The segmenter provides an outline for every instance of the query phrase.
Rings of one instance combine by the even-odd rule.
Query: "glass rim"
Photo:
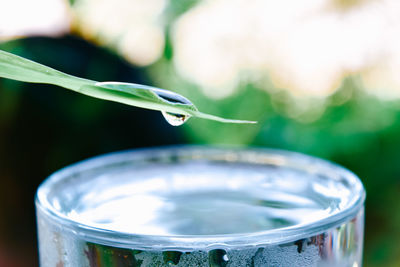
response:
[[[176,249],[183,250],[210,249],[214,247],[243,247],[273,244],[279,244],[294,241],[324,232],[328,229],[339,225],[354,217],[363,208],[366,195],[363,184],[355,174],[341,166],[326,160],[296,152],[276,149],[252,147],[248,148],[216,147],[212,146],[181,145],[150,148],[142,148],[109,153],[90,158],[65,167],[55,172],[45,179],[39,186],[35,196],[35,205],[37,210],[42,212],[49,218],[60,224],[64,228],[80,236],[89,242],[93,242],[106,245],[132,248],[157,250],[162,249]],[[322,173],[326,176],[329,169],[331,175],[343,178],[352,186],[351,190],[354,194],[349,204],[338,212],[313,222],[278,228],[248,233],[205,235],[156,235],[138,234],[115,231],[84,224],[73,220],[57,210],[51,203],[47,197],[53,186],[59,182],[80,172],[124,161],[141,160],[152,157],[160,158],[165,154],[177,156],[196,152],[201,152],[208,155],[228,153],[232,156],[229,160],[233,162],[244,162],[239,160],[242,154],[257,153],[259,162],[249,160],[245,163],[264,164],[271,164],[282,167],[291,167],[306,171],[312,174]]]

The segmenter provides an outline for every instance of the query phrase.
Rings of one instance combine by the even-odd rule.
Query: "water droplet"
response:
[[[209,266],[212,267],[223,267],[227,266],[229,259],[227,254],[225,250],[221,249],[214,249],[216,250],[211,250],[208,255],[209,257]]]
[[[186,122],[190,117],[191,116],[180,114],[171,113],[163,111],[162,110],[162,114],[167,122],[171,125],[174,126],[179,126]]]
[[[161,89],[153,89],[153,92],[157,94],[160,98],[167,102],[175,104],[178,104],[193,105],[188,99],[180,95],[173,92]],[[186,122],[190,117],[190,116],[182,114],[173,113],[164,111],[162,111],[162,114],[168,123],[174,126],[179,126]]]
[[[305,248],[305,246],[304,248],[305,242],[307,240],[303,239],[301,239],[294,242],[294,243],[297,247],[297,252],[300,253],[304,252]]]
[[[163,254],[163,257],[164,263],[168,264],[169,266],[173,266],[178,264],[180,260],[182,253],[183,252],[175,251],[165,251],[161,254]]]

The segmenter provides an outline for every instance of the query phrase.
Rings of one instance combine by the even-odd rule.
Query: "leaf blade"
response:
[[[51,84],[66,88],[71,90],[76,91],[83,85],[95,84],[97,82],[73,76],[67,74],[46,66],[13,54],[0,50],[0,77],[21,81],[23,82]]]
[[[51,84],[66,88],[82,94],[97,98],[125,104],[142,108],[167,112],[195,117],[227,123],[257,123],[253,121],[228,119],[205,113],[199,111],[194,104],[184,97],[171,91],[149,86],[131,83],[111,82],[98,82],[73,76],[16,55],[0,50],[0,77],[16,80],[24,82]]]

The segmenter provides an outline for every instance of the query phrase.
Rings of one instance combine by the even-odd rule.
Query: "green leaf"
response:
[[[149,86],[131,83],[111,82],[98,82],[69,75],[51,68],[4,51],[0,51],[0,77],[26,82],[51,84],[66,88],[83,94],[97,98],[121,103],[133,106],[186,116],[187,117],[195,117],[217,121],[228,123],[256,123],[251,121],[227,119],[212,115],[200,112],[188,99],[174,92]]]

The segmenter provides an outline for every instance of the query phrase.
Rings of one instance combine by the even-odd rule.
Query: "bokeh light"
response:
[[[63,0],[37,0],[33,1],[29,0],[0,0],[0,41],[8,39],[30,35],[51,36],[55,36],[60,35],[68,31],[70,26],[70,16],[67,3]]]
[[[212,97],[222,97],[231,94],[242,77],[258,79],[260,75],[268,74],[276,87],[283,88],[295,95],[325,97],[330,95],[338,89],[344,77],[357,73],[363,76],[366,88],[376,88],[377,95],[382,95],[381,86],[388,96],[390,90],[397,92],[400,85],[394,70],[400,64],[399,51],[400,21],[399,17],[400,7],[398,1],[355,1],[347,5],[342,1],[328,1],[310,0],[298,2],[294,1],[269,1],[220,0],[216,1],[203,1],[180,18],[176,23],[174,31],[174,45],[176,49],[175,64],[180,73],[186,78],[200,85],[206,94]]]
[[[162,55],[164,44],[164,40],[163,23],[161,19],[161,15],[166,5],[166,0],[117,0],[113,1],[105,0],[80,0],[75,3],[74,7],[76,31],[81,32],[84,37],[95,41],[102,45],[107,46],[119,52],[128,60],[134,64],[143,66],[151,64],[155,61]]]

